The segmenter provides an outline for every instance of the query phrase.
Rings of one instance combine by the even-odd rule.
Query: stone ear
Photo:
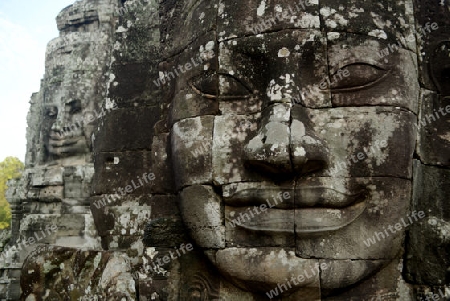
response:
[[[430,60],[430,74],[437,89],[439,93],[443,96],[450,96],[450,41],[443,41],[436,47],[432,53]]]

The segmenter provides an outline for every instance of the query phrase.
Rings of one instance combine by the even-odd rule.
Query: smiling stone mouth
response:
[[[50,141],[49,145],[53,148],[60,148],[74,145],[79,141],[75,140],[54,140],[50,139]]]
[[[230,213],[226,219],[231,226],[248,230],[275,233],[286,233],[299,235],[318,234],[338,230],[352,223],[366,210],[367,191],[361,188],[354,191],[342,191],[320,185],[301,186],[296,189],[287,190],[280,187],[273,187],[238,189],[234,191],[225,191],[223,196],[225,205]],[[292,198],[282,198],[283,193],[292,195]]]
[[[228,223],[234,223],[236,227],[254,231],[291,233],[299,235],[304,234],[317,234],[325,232],[334,231],[338,230],[348,225],[358,218],[364,211],[366,207],[365,202],[361,202],[345,208],[338,209],[330,208],[314,208],[292,209],[269,209],[259,214],[255,214],[247,219],[245,213],[248,217],[249,207],[242,207],[230,209],[235,211],[234,219],[227,218]]]
[[[268,187],[246,187],[242,189],[225,189],[223,195],[224,203],[229,206],[238,207],[258,206],[264,204],[277,209],[293,209],[317,207],[334,209],[345,208],[353,204],[361,201],[367,198],[367,190],[361,187],[350,191],[344,191],[322,185],[306,185],[295,189],[274,186]]]

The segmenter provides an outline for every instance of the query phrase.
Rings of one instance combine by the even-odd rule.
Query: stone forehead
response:
[[[222,22],[232,28],[240,24],[226,24],[233,20],[250,23],[261,21],[275,17],[276,20],[284,25],[289,25],[289,28],[316,28],[320,27],[329,30],[339,30],[345,28],[355,32],[360,31],[364,31],[373,28],[391,28],[394,30],[401,30],[413,24],[413,6],[412,1],[394,1],[390,0],[380,1],[351,1],[317,0],[298,1],[282,0],[272,1],[262,0],[238,1],[221,1],[217,8],[218,18],[218,26]],[[319,21],[306,22],[315,17],[319,17]],[[298,22],[304,19],[305,22]]]
[[[314,29],[324,33],[333,32],[345,32],[374,37],[389,42],[394,42],[414,34],[414,23],[413,4],[411,0],[401,1],[386,0],[382,1],[346,1],[324,0],[295,1],[285,0],[269,1],[265,0],[231,1],[207,0],[209,1],[188,1],[176,8],[172,7],[165,9],[168,28],[167,41],[174,40],[173,44],[169,42],[165,47],[170,52],[177,52],[196,39],[212,31],[216,31],[218,40],[221,41],[268,32],[275,32],[285,29]],[[414,45],[408,45],[408,49],[414,49]]]

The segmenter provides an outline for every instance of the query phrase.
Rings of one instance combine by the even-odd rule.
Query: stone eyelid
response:
[[[381,81],[389,74],[390,74],[391,70],[387,70],[379,66],[368,63],[362,62],[355,62],[357,63],[352,63],[344,66],[330,76],[330,79],[336,79],[336,77],[341,77],[336,81],[331,81],[330,87],[331,91],[336,93],[343,92],[348,92],[355,91],[371,87],[371,86],[375,85]],[[354,79],[362,79],[356,75],[351,75],[355,72],[350,72],[347,68],[356,67],[361,67],[365,65],[365,68],[370,68],[377,71],[382,74],[377,74],[371,78],[365,78],[367,81],[357,85],[344,87],[339,87],[339,84],[342,83],[342,75],[345,78]],[[346,68],[349,74],[345,77],[345,70]],[[357,80],[347,80],[350,82],[353,82]]]

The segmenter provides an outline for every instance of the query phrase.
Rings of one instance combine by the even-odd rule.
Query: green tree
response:
[[[11,218],[11,212],[9,204],[6,199],[5,195],[7,188],[6,184],[8,180],[20,178],[21,175],[24,169],[24,164],[18,159],[14,157],[8,157],[2,162],[0,162],[0,229],[4,229],[10,226]]]

